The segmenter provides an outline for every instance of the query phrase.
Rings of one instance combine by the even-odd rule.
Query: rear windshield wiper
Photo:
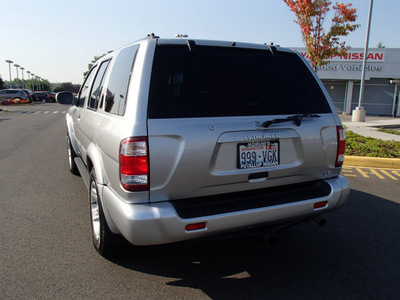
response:
[[[288,117],[284,119],[275,119],[267,121],[261,124],[262,127],[266,128],[273,124],[278,123],[288,122],[292,121],[294,122],[296,126],[300,126],[301,124],[302,119],[306,117],[313,118],[319,118],[320,116],[321,115],[311,114],[301,114],[297,115],[296,115]]]

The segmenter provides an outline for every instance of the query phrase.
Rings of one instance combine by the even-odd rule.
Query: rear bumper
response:
[[[125,202],[107,186],[101,188],[102,199],[106,217],[112,231],[120,233],[131,243],[137,245],[153,245],[174,242],[243,229],[251,226],[272,224],[297,219],[305,219],[313,215],[321,214],[340,207],[346,202],[350,191],[348,181],[342,176],[330,179],[324,181],[331,186],[331,191],[327,196],[304,200],[297,202],[246,210],[201,217],[182,219],[170,202],[161,202],[145,204],[133,204]],[[206,229],[188,232],[185,228],[187,224],[206,222]],[[327,200],[327,205],[322,208],[314,209],[314,203]]]

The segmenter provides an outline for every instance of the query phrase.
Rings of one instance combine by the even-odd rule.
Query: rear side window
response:
[[[158,46],[156,50],[152,73],[149,97],[149,118],[219,117],[230,116],[269,115],[315,113],[327,113],[332,111],[321,89],[311,73],[299,57],[292,53],[279,52],[273,56],[269,50],[256,50],[221,47],[204,47],[198,46],[196,52],[190,52],[186,46]]]
[[[139,45],[135,45],[122,49],[117,56],[113,67],[111,72],[106,94],[105,101],[105,111],[113,114],[122,115],[124,114],[126,105],[126,98],[129,86],[132,71],[133,71],[134,62]]]
[[[108,66],[109,62],[109,60],[102,62],[97,73],[92,89],[90,99],[88,106],[90,108],[91,108],[95,110],[97,109],[101,94],[103,88],[104,76]]]

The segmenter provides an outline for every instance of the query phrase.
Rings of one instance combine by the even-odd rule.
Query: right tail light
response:
[[[337,145],[338,145],[337,149],[337,153],[335,166],[338,167],[342,166],[345,158],[346,137],[345,130],[342,126],[341,126],[337,126]]]

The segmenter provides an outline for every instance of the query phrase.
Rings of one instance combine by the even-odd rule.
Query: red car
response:
[[[56,102],[56,93],[54,92],[46,92],[48,95],[50,99],[50,102]]]
[[[50,102],[50,98],[48,94],[46,92],[42,91],[37,91],[32,93],[32,100],[35,101]]]

